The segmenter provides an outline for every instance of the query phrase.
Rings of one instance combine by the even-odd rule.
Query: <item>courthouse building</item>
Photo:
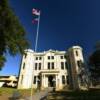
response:
[[[23,56],[19,73],[18,88],[19,89],[27,89],[32,87],[35,88],[39,88],[44,89],[50,87],[55,87],[56,90],[60,90],[66,87],[69,87],[76,90],[77,89],[87,89],[86,80],[86,74],[84,74],[85,70],[84,61],[82,52],[82,48],[79,46],[74,46],[65,51],[51,50],[51,49],[47,51],[41,52],[33,52],[35,51],[28,49],[29,50],[25,50],[25,54]]]

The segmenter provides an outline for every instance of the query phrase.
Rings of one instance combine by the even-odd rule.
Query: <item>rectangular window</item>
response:
[[[67,84],[69,84],[69,76],[67,74],[66,79]]]
[[[23,63],[23,70],[25,67],[25,63]]]
[[[24,56],[25,59],[27,57],[27,53],[25,53]]]
[[[54,62],[52,62],[52,69],[54,69]]]
[[[35,70],[37,70],[37,63],[35,63]]]
[[[40,81],[40,76],[41,75],[37,76]]]
[[[82,64],[81,65],[81,61],[77,61],[77,64],[79,68],[80,68]]]
[[[36,84],[36,76],[34,76],[34,80],[33,83]]]
[[[52,59],[54,59],[54,56],[51,56]]]
[[[48,69],[50,69],[50,62],[48,62]]]
[[[39,63],[39,70],[41,70],[41,63]]]
[[[50,59],[50,56],[48,56],[48,59]]]
[[[67,83],[65,81],[65,77],[66,76],[62,75],[62,84],[63,84]]]
[[[39,57],[39,60],[43,59],[41,58],[43,57]]]
[[[61,62],[61,69],[64,69],[64,62]]]
[[[78,51],[76,51],[76,56],[78,56]]]
[[[68,65],[66,61],[65,64],[65,68],[68,69]]]
[[[66,59],[67,58],[65,54],[64,58]]]
[[[63,56],[60,56],[61,59],[63,59]]]
[[[38,60],[38,57],[36,57],[36,60]]]
[[[23,76],[22,74],[21,81],[21,85],[23,81]]]

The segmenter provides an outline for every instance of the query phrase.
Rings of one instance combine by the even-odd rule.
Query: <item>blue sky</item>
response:
[[[40,30],[39,31],[38,51],[42,51],[50,49],[59,50],[66,50],[70,47],[74,45],[79,45],[83,47],[84,53],[85,56],[90,55],[94,48],[95,43],[100,40],[100,0],[9,0],[9,3],[15,13],[18,17],[26,32],[27,33],[26,38],[29,40],[31,49],[34,49],[35,40],[36,30],[37,24],[32,25],[32,18],[33,20],[32,12],[32,8],[36,8],[41,10]],[[0,73],[0,75],[9,75],[13,74],[14,75],[18,75],[19,67],[20,67],[21,57],[19,54],[17,56],[13,57],[12,57],[8,54],[5,56],[7,57],[7,61],[3,69]]]

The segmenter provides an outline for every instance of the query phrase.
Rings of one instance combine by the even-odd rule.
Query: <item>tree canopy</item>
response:
[[[23,53],[24,49],[28,47],[28,42],[25,37],[25,33],[26,34],[24,30],[24,29],[19,21],[17,16],[15,15],[13,11],[9,5],[8,0],[0,0],[0,70],[4,64],[4,63],[6,60],[5,53],[9,53],[8,52],[12,55],[13,55],[13,56],[17,54],[18,52]]]
[[[91,77],[94,84],[95,82],[95,85],[99,83],[100,81],[100,46],[99,48],[100,44],[96,44],[96,49],[91,55],[89,58],[89,63],[90,67]]]

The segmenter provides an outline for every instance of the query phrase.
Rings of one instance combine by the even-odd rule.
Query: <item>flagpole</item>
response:
[[[40,16],[39,14],[38,20],[37,31],[35,44],[35,53],[37,51],[37,47],[38,39],[39,30],[40,20]],[[41,12],[40,13],[41,15]]]
[[[36,31],[36,41],[35,41],[35,47],[34,50],[36,52],[37,51],[37,44],[38,44],[39,26],[40,25],[40,14],[42,13],[39,11],[39,13],[40,13],[38,17],[37,31]],[[30,97],[30,100],[32,100],[32,94],[33,94],[33,73],[32,73],[32,83],[31,83],[31,97]],[[33,67],[35,65],[35,63],[33,63]],[[32,71],[33,72],[33,71]],[[37,82],[37,81],[36,82]]]

